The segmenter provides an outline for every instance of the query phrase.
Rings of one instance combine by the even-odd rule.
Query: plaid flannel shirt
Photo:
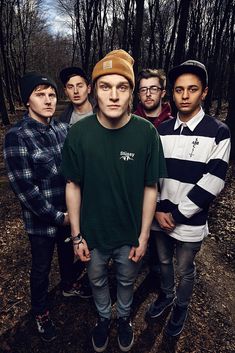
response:
[[[68,128],[67,124],[61,123],[52,119],[49,125],[45,125],[31,118],[26,114],[23,119],[11,128],[6,135],[4,146],[4,156],[8,177],[12,188],[21,203],[23,214],[23,218],[26,230],[30,234],[34,234],[52,237],[55,236],[59,225],[63,224],[66,207],[65,202],[65,183],[64,178],[60,175],[59,170],[61,162],[61,152]]]

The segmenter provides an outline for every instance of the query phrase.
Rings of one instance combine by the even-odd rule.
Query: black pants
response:
[[[49,282],[49,276],[55,245],[57,243],[58,258],[62,289],[70,288],[84,268],[84,264],[80,261],[74,262],[74,256],[72,242],[65,243],[64,239],[70,234],[69,227],[60,227],[55,238],[50,238],[46,236],[41,236],[29,234],[29,238],[31,246],[32,264],[30,278],[31,299],[32,311],[34,315],[43,314],[48,308],[48,303],[47,298]]]

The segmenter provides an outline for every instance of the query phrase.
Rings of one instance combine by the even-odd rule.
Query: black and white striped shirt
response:
[[[157,210],[164,212],[171,212],[176,223],[176,228],[168,234],[178,240],[192,242],[201,241],[208,233],[207,219],[209,206],[216,196],[220,193],[224,186],[225,178],[228,165],[230,150],[230,133],[227,125],[212,117],[206,115],[202,109],[193,118],[186,123],[181,122],[179,117],[172,119],[161,124],[158,129],[162,143],[167,167],[168,177],[160,180],[161,192]]]

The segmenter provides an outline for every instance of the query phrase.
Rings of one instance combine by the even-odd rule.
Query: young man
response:
[[[164,160],[159,137],[153,126],[145,120],[130,114],[130,107],[134,85],[133,58],[123,50],[116,50],[111,52],[95,65],[92,76],[98,107],[98,113],[83,119],[73,126],[70,130],[63,149],[62,166],[62,172],[67,180],[66,193],[67,206],[71,223],[72,237],[75,254],[79,256],[81,260],[87,263],[89,277],[93,293],[93,297],[99,314],[99,320],[93,331],[92,338],[93,348],[98,352],[102,352],[107,348],[111,315],[111,302],[108,283],[107,265],[111,257],[116,265],[117,291],[118,343],[121,351],[129,351],[133,345],[134,337],[130,319],[130,314],[133,297],[133,287],[142,258],[146,250],[150,227],[155,209],[156,197],[156,184],[160,176],[164,174]]]
[[[163,70],[159,69],[144,69],[139,72],[137,80],[137,87],[138,97],[140,101],[134,114],[135,114],[144,118],[151,122],[157,129],[160,123],[171,118],[171,111],[169,103],[163,103],[162,100],[166,93],[166,76]],[[155,240],[157,227],[156,224],[156,220],[154,220],[152,224],[150,234],[148,251],[150,275],[150,281],[151,285],[155,288],[159,288],[160,284],[160,268],[159,261],[156,248],[156,244]]]
[[[65,201],[65,184],[64,179],[59,173],[61,158],[61,151],[67,132],[67,125],[53,120],[52,118],[55,111],[57,99],[57,86],[50,77],[33,72],[25,75],[20,82],[20,87],[22,99],[28,110],[23,119],[10,129],[5,138],[4,151],[4,156],[10,183],[22,206],[23,216],[25,227],[28,234],[31,246],[32,264],[30,279],[32,311],[35,317],[39,333],[44,341],[52,341],[56,336],[56,331],[49,314],[47,296],[50,268],[56,241],[57,243],[58,255],[61,279],[62,289],[66,291],[70,289],[75,280],[75,275],[73,271],[73,247],[69,244],[63,241],[68,235],[69,227],[65,227],[69,222]]]
[[[162,280],[161,284],[162,294],[151,304],[148,313],[152,319],[161,315],[165,309],[173,304],[173,309],[165,329],[166,335],[175,336],[180,334],[183,329],[192,293],[196,271],[194,260],[196,255],[200,249],[203,239],[208,235],[208,226],[207,222],[209,205],[222,190],[228,165],[230,149],[230,135],[228,127],[218,120],[205,114],[201,105],[207,94],[208,88],[208,81],[206,67],[201,63],[194,60],[189,60],[169,71],[169,79],[173,89],[173,98],[178,110],[177,117],[161,124],[158,129],[161,139],[167,164],[168,177],[160,181],[161,194],[156,217],[161,230],[156,238],[157,248],[161,266]],[[174,250],[176,254],[176,259],[179,281],[176,291],[175,287],[173,258]]]
[[[61,115],[59,119],[61,122],[65,122],[72,126],[76,122],[80,120],[86,116],[93,114],[93,108],[91,103],[89,100],[89,95],[91,91],[91,87],[88,80],[87,76],[81,68],[77,67],[68,67],[61,70],[61,71],[59,76],[64,87],[65,96],[66,95],[70,102],[69,106],[66,109]]]
[[[162,100],[166,93],[166,76],[163,70],[151,69],[144,69],[138,74],[137,83],[137,87],[138,97],[140,101],[138,105],[134,114],[141,116],[149,121],[157,128],[161,122],[169,119],[171,114],[170,105],[167,103],[163,103]]]
[[[79,67],[69,67],[62,69],[59,76],[64,87],[65,94],[70,101],[70,104],[60,116],[59,121],[63,122],[68,123],[70,127],[75,123],[85,117],[93,114],[93,108],[91,103],[89,100],[89,95],[91,92],[91,87],[87,76],[85,72]],[[78,279],[76,285],[70,293],[64,291],[63,294],[65,296],[78,296],[82,298],[89,298],[92,296],[92,292],[89,283],[88,277],[86,272],[84,273],[85,268],[85,264],[78,259],[74,264],[77,274]],[[74,254],[70,255],[74,257]]]

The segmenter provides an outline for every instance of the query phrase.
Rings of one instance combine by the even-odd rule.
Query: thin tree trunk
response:
[[[2,123],[5,125],[9,125],[10,123],[7,110],[5,101],[4,97],[3,86],[2,77],[0,74],[0,114],[1,112]]]

